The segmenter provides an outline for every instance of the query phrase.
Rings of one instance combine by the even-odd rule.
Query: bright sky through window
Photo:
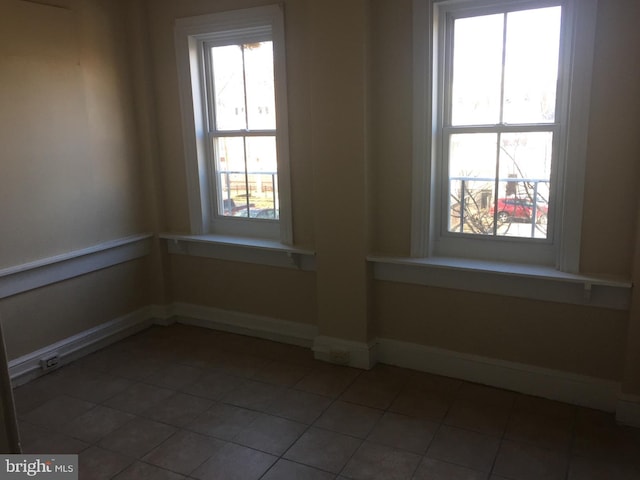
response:
[[[554,137],[557,133],[556,105],[561,15],[561,6],[454,19],[452,25],[451,46],[448,69],[450,73],[449,105],[445,109],[444,130],[449,179],[448,208],[448,231],[457,233],[537,238],[547,238],[547,215],[549,207],[554,146]]]

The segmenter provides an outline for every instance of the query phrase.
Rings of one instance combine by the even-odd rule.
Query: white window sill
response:
[[[374,264],[374,275],[377,280],[415,284],[548,301],[593,306],[623,310],[629,310],[632,283],[628,280],[610,277],[566,273],[544,266],[495,262],[443,257],[424,258],[384,257],[369,256],[367,260]]]
[[[213,234],[201,235],[175,234],[163,233],[158,236],[167,241],[168,250],[170,254],[179,254],[265,265],[311,271],[315,271],[315,251],[295,247],[271,240]]]

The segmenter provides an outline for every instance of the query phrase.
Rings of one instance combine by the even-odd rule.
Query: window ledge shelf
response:
[[[311,250],[288,245],[272,240],[213,234],[197,235],[162,233],[158,237],[167,241],[168,253],[203,257],[288,268],[293,268],[306,271],[315,271],[315,252]]]
[[[374,275],[377,280],[406,283],[541,300],[548,301],[601,307],[622,310],[629,310],[632,284],[629,280],[608,276],[566,273],[546,266],[507,263],[444,257],[419,258],[368,256],[368,261],[374,264]]]

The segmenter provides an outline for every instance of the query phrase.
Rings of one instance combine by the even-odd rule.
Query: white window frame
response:
[[[414,0],[414,81],[412,223],[411,256],[416,258],[437,257],[467,257],[498,262],[503,261],[549,265],[566,272],[579,273],[580,242],[591,80],[597,8],[597,0],[562,0],[558,2],[521,0]],[[563,4],[563,24],[560,75],[566,80],[558,94],[564,96],[565,102],[561,113],[566,119],[561,128],[559,154],[561,158],[557,172],[555,222],[549,227],[554,237],[548,242],[489,237],[465,239],[482,248],[469,249],[469,244],[447,236],[443,243],[442,216],[440,205],[441,171],[438,158],[439,148],[438,109],[441,87],[439,82],[441,67],[438,53],[438,15],[443,8],[490,7],[506,3],[547,6],[551,3]]]
[[[196,235],[211,234],[276,240],[286,245],[293,244],[291,213],[288,120],[283,8],[280,4],[261,7],[230,11],[200,16],[176,19],[174,37],[177,63],[188,194],[191,233]],[[279,220],[260,220],[218,215],[216,184],[212,149],[208,141],[208,110],[206,88],[207,82],[203,52],[206,44],[212,41],[218,44],[248,42],[258,39],[265,39],[265,34],[273,43],[276,116],[276,148],[277,152]]]

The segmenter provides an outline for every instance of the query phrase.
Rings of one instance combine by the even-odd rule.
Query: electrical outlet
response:
[[[350,362],[350,352],[345,350],[331,350],[329,353],[329,359],[331,363],[342,365],[348,365]]]
[[[41,359],[41,367],[43,371],[47,371],[55,369],[59,366],[60,359],[59,355],[56,354],[56,355],[49,357],[45,359]]]

